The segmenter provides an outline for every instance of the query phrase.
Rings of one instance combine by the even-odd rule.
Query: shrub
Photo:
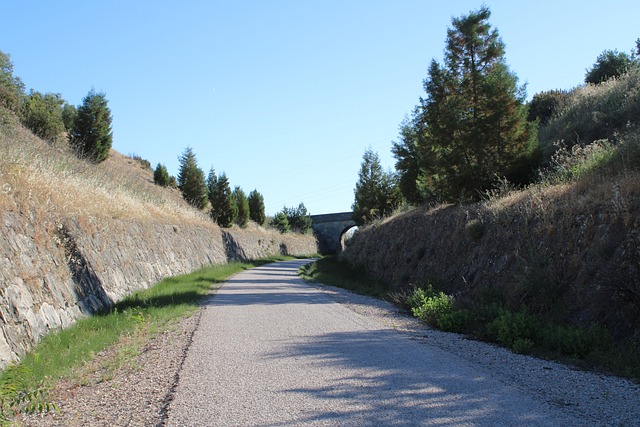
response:
[[[484,233],[484,227],[481,221],[475,219],[470,221],[465,224],[465,233],[473,242],[477,242],[483,237]]]
[[[163,187],[169,186],[170,182],[170,177],[167,169],[165,165],[159,163],[154,171],[154,183]]]
[[[283,212],[280,212],[275,215],[275,217],[271,220],[270,224],[271,226],[279,231],[283,234],[288,232],[289,230],[290,232],[290,226],[287,217]]]
[[[498,342],[508,347],[512,348],[515,342],[519,339],[528,339],[535,343],[539,336],[540,325],[536,318],[522,311],[514,313],[503,309],[502,313],[487,326],[487,331],[490,336]]]
[[[604,352],[610,349],[612,343],[610,335],[606,329],[594,325],[587,329],[564,326],[551,326],[547,327],[544,335],[545,345],[558,351],[564,355],[583,359],[593,353]]]
[[[28,128],[37,136],[47,141],[53,141],[65,130],[62,106],[64,102],[59,94],[50,94],[52,93],[43,94],[39,92],[32,91],[25,99],[23,110],[23,123]]]
[[[413,293],[408,299],[408,303],[412,310],[413,315],[426,322],[427,324],[438,327],[442,327],[441,322],[444,316],[449,316],[444,320],[443,324],[450,327],[456,322],[451,315],[454,310],[454,298],[442,292],[435,291],[430,283],[426,289],[420,288],[416,288]]]

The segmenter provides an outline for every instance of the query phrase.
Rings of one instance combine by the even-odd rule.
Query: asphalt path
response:
[[[537,400],[525,390],[501,381],[489,371],[453,354],[412,339],[408,336],[363,316],[336,302],[327,294],[298,278],[296,272],[306,261],[288,261],[267,265],[240,273],[229,280],[208,300],[182,368],[173,400],[169,406],[167,426],[424,426],[482,425],[570,425],[572,421],[555,408]]]

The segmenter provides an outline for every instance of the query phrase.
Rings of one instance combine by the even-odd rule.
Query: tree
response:
[[[568,94],[566,91],[560,90],[551,90],[549,91],[541,92],[534,95],[531,101],[528,105],[528,110],[527,121],[534,121],[539,120],[539,124],[544,126],[554,117],[558,114],[567,102]]]
[[[301,202],[297,208],[288,208],[285,206],[282,211],[286,216],[291,230],[303,234],[309,231],[311,227],[312,221],[310,216],[305,205]]]
[[[410,203],[414,205],[418,205],[423,204],[424,200],[417,186],[422,160],[420,153],[420,145],[418,127],[415,122],[417,115],[415,111],[412,118],[405,118],[400,127],[400,141],[392,144],[392,152],[396,160],[395,168],[398,173],[398,184],[399,190],[404,198]]]
[[[270,224],[271,226],[279,231],[284,234],[290,231],[290,226],[286,214],[283,212],[278,212],[271,221]]]
[[[13,76],[13,63],[11,62],[10,55],[4,53],[0,50],[0,106],[1,106],[18,114],[21,106],[21,101],[24,95],[25,88],[20,78]]]
[[[237,216],[237,210],[227,176],[224,171],[220,176],[209,181],[211,185],[209,188],[213,190],[209,194],[209,199],[211,203],[211,217],[220,227],[228,228],[232,226]],[[210,177],[212,176],[213,168],[210,173]],[[212,177],[216,177],[214,173]]]
[[[585,83],[598,84],[612,78],[616,78],[627,72],[635,63],[633,56],[623,52],[619,52],[616,50],[605,50],[598,56],[595,64],[589,69],[587,71],[585,78]]]
[[[525,89],[517,85],[517,78],[507,67],[504,56],[504,44],[495,29],[488,22],[491,13],[486,6],[461,18],[454,18],[447,34],[444,66],[433,59],[423,86],[428,97],[421,99],[413,121],[414,127],[409,134],[412,142],[418,146],[408,149],[408,144],[401,144],[394,154],[399,163],[417,162],[420,170],[409,169],[416,177],[416,190],[423,200],[456,201],[478,198],[479,191],[490,188],[497,175],[519,183],[528,179],[527,156],[531,155],[533,140],[532,126],[526,122]],[[406,173],[401,171],[400,181],[407,180]]]
[[[248,199],[249,209],[250,215],[250,219],[259,225],[263,225],[266,219],[265,210],[264,199],[262,195],[255,189],[249,194]]]
[[[83,104],[77,109],[77,115],[72,129],[70,133],[70,140],[71,144],[76,150],[79,156],[86,158],[96,163],[102,162],[108,158],[112,143],[112,132],[111,125],[112,121],[111,112],[107,105],[108,103],[105,93],[97,93],[92,89],[83,100]]]
[[[44,94],[32,90],[29,95],[25,98],[22,116],[23,116],[23,124],[39,137],[47,141],[54,141],[65,129],[62,115],[63,111],[62,106],[64,102],[59,94],[54,94],[50,93]]]
[[[187,147],[179,159],[180,164],[178,178],[178,186],[185,200],[188,203],[198,209],[203,209],[207,203],[207,187],[205,182],[204,173],[198,166],[196,156],[191,147]]]
[[[163,187],[169,186],[170,182],[170,177],[167,169],[165,165],[159,163],[154,171],[154,183]]]
[[[77,110],[75,106],[64,102],[62,109],[62,118],[65,130],[68,132],[72,129],[76,119],[77,115]]]
[[[358,225],[362,225],[370,222],[376,219],[390,215],[399,204],[401,200],[400,193],[395,175],[389,171],[385,172],[381,166],[378,154],[367,148],[364,154],[355,189],[355,200],[352,208],[354,213],[353,218]]]
[[[235,202],[237,213],[235,221],[236,224],[243,228],[245,227],[249,221],[249,203],[247,198],[244,192],[241,188],[237,186],[233,192],[233,198]]]

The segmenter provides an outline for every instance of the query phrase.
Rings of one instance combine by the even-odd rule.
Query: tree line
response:
[[[526,102],[526,89],[506,64],[505,45],[498,33],[489,23],[491,13],[487,6],[464,16],[452,19],[452,26],[447,30],[443,64],[432,59],[423,86],[426,95],[420,98],[412,113],[400,125],[399,140],[393,143],[392,152],[396,160],[395,171],[383,171],[377,154],[370,149],[365,152],[355,189],[354,220],[361,225],[389,215],[401,204],[420,205],[432,203],[463,203],[477,201],[498,182],[505,180],[517,187],[535,182],[539,171],[549,159],[550,154],[542,151],[537,131],[561,110],[567,91],[549,91],[534,95],[530,102]],[[621,76],[640,65],[640,38],[631,54],[614,50],[605,50],[586,73],[585,84],[596,85]]]
[[[60,94],[39,92],[31,90],[27,93],[21,79],[14,75],[10,56],[0,50],[0,106],[12,113],[37,136],[50,143],[66,142],[80,158],[99,164],[108,158],[113,143],[112,116],[105,94],[91,89],[78,107],[71,105],[62,98]],[[188,146],[179,158],[180,166],[177,178],[170,175],[165,165],[159,163],[153,172],[154,183],[161,186],[178,188],[186,202],[200,210],[208,208],[211,219],[222,227],[230,227],[235,224],[244,228],[250,220],[261,226],[266,222],[264,197],[255,189],[247,195],[239,186],[231,190],[228,178],[224,172],[218,176],[212,167],[206,179],[203,171],[198,167],[196,155]],[[311,219],[302,202],[297,209],[284,207],[269,224],[283,233],[290,231],[305,233],[310,229]],[[4,113],[0,110],[0,120]]]

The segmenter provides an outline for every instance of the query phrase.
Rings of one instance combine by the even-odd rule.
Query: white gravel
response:
[[[62,413],[55,415],[22,417],[23,425],[48,426],[172,426],[397,425],[535,425],[640,426],[640,386],[620,378],[576,370],[557,363],[514,354],[499,347],[430,329],[386,302],[325,285],[307,285],[294,275],[301,261],[269,265],[235,276],[208,300],[200,312],[146,343],[135,364],[123,367],[106,380],[97,369],[85,386],[60,382],[55,394]],[[95,366],[111,354],[98,355]]]
[[[308,285],[294,275],[301,262],[295,261],[269,265],[239,274],[222,287],[206,307],[183,366],[175,396],[169,407],[168,425],[173,426],[402,425],[640,425],[640,391],[638,385],[616,378],[571,369],[555,363],[513,354],[501,348],[465,339],[457,335],[428,330],[387,303],[334,288]]]

